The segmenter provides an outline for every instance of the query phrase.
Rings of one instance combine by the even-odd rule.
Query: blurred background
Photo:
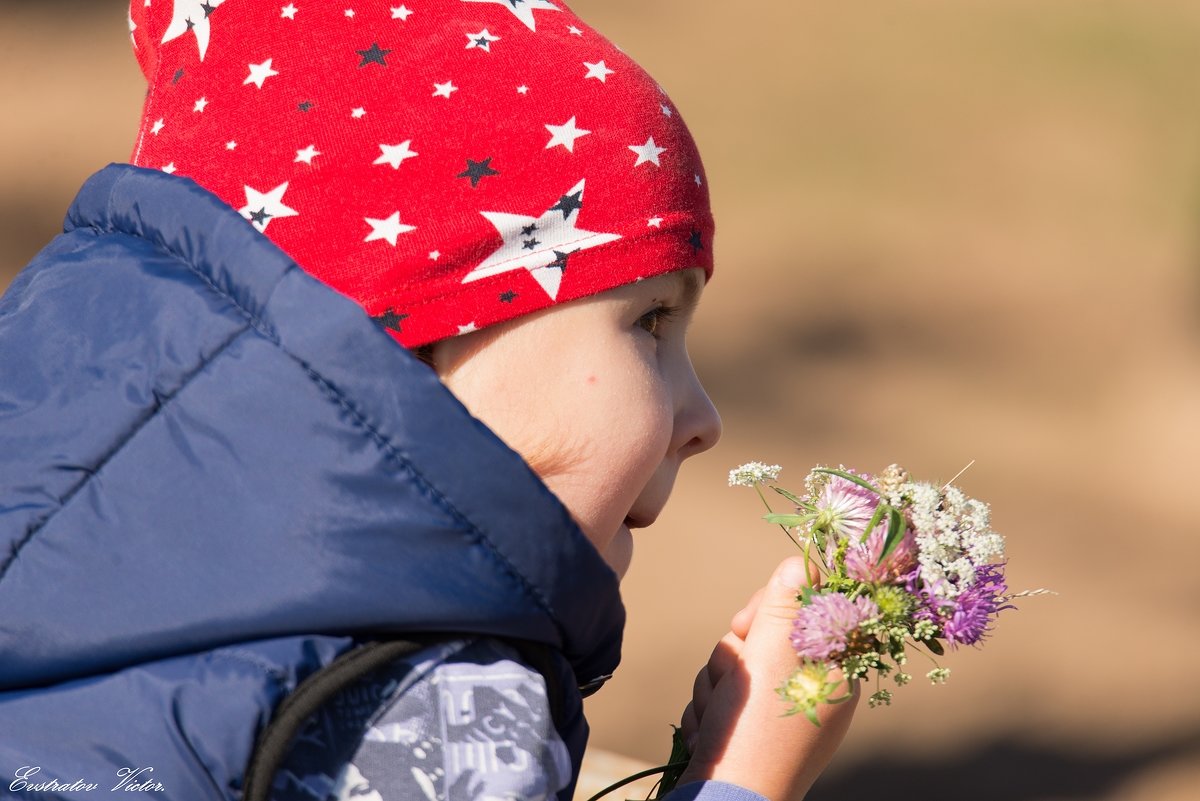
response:
[[[868,472],[902,461],[916,477],[945,480],[976,459],[958,486],[992,503],[994,526],[1008,537],[1011,587],[1056,589],[1005,614],[985,649],[959,651],[944,661],[955,672],[947,687],[909,686],[885,709],[860,709],[853,732],[810,799],[859,799],[875,793],[934,801],[1048,801],[1055,799],[1190,801],[1200,797],[1200,578],[1200,536],[1196,508],[1200,419],[1200,0],[882,0],[873,3],[574,0],[573,8],[647,67],[681,108],[704,152],[718,220],[718,269],[692,331],[692,356],[726,423],[721,445],[690,462],[660,523],[639,535],[637,560],[624,586],[629,615],[624,663],[615,680],[589,703],[594,746],[648,762],[661,762],[696,673],[735,612],[789,550],[779,533],[762,522],[754,493],[725,487],[728,469],[751,459],[782,464],[793,488],[814,463],[843,463]],[[0,17],[0,288],[52,236],[81,181],[104,164],[129,158],[143,87],[129,44],[122,0],[4,2]]]

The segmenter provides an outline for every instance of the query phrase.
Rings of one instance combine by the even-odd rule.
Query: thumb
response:
[[[797,556],[785,559],[777,567],[763,591],[762,598],[747,635],[743,655],[744,661],[750,665],[761,665],[765,668],[775,670],[783,669],[789,672],[796,660],[791,644],[791,634],[796,613],[798,596],[809,582],[808,569],[804,558]],[[787,674],[776,672],[775,678]]]

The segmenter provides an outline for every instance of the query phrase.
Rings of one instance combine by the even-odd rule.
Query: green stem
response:
[[[761,490],[761,488],[756,481],[753,485],[756,492],[767,509],[769,513],[773,513],[773,511]],[[797,547],[801,546],[792,535],[787,527],[780,524],[780,528],[791,543]]]
[[[605,788],[596,794],[590,797],[587,801],[597,801],[604,796],[621,787],[652,775],[663,773],[676,768],[683,768],[688,765],[688,761],[679,761],[641,771],[623,779]]]
[[[940,665],[931,653],[930,654],[926,648],[922,648],[923,643],[915,639],[911,640],[911,641],[916,651],[926,657],[933,664],[935,668],[940,668]]]

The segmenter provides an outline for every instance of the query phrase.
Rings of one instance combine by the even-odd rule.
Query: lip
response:
[[[658,515],[654,515],[648,518],[642,518],[631,513],[624,518],[623,524],[630,529],[646,528],[653,524]]]

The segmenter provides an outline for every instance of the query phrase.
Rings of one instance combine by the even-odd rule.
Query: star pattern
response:
[[[363,241],[368,242],[379,240],[387,241],[392,247],[396,246],[399,234],[415,231],[415,226],[407,225],[400,222],[399,212],[397,211],[385,219],[364,218],[365,222],[371,226],[372,230]]]
[[[448,0],[447,7],[383,3],[315,6],[307,1],[223,6],[225,0],[152,0],[173,27],[164,35],[154,115],[145,119],[134,163],[199,180],[297,259],[335,277],[346,274],[330,261],[322,268],[319,253],[333,253],[341,266],[362,257],[361,293],[396,304],[372,318],[398,339],[461,334],[564,299],[634,280],[638,265],[588,252],[627,237],[646,236],[666,253],[692,252],[688,265],[708,263],[708,219],[690,216],[689,207],[706,201],[700,165],[669,97],[639,70],[625,69],[619,49],[578,21],[558,0]],[[414,294],[430,275],[461,288],[418,303]],[[136,46],[145,46],[148,28],[134,3],[129,19]],[[428,24],[448,34],[430,51],[423,38]],[[479,232],[477,241],[457,241],[461,229]],[[181,143],[198,154],[180,162]]]
[[[555,205],[551,207],[551,211],[559,211],[565,220],[577,211],[582,208],[582,186],[578,186],[568,194],[563,195]]]
[[[419,154],[410,149],[411,140],[405,140],[404,142],[394,145],[380,144],[381,155],[372,163],[377,165],[381,164],[385,164],[389,165],[395,169],[398,169],[405,159],[412,158]]]
[[[471,49],[478,48],[490,53],[490,46],[492,42],[499,41],[501,37],[492,35],[485,27],[482,31],[473,34],[469,33],[465,34],[468,40],[467,49]]]
[[[608,75],[614,74],[615,71],[610,69],[606,65],[603,59],[595,63],[583,62],[585,67],[587,67],[587,72],[584,79],[596,78],[604,84]]]
[[[485,177],[489,177],[501,174],[489,166],[493,157],[489,157],[481,161],[477,162],[467,158],[467,169],[455,177],[462,178],[469,178],[473,188],[478,186],[479,182]]]
[[[553,254],[555,258],[548,266],[548,268],[554,268],[564,272],[567,267],[567,261],[570,254],[576,252],[574,250],[566,252],[557,250],[553,250]]]
[[[561,125],[545,125],[552,135],[551,140],[545,145],[546,149],[561,145],[569,152],[573,152],[576,139],[591,133],[591,131],[578,128],[576,124],[576,119],[573,115],[569,120]]]
[[[204,60],[209,44],[211,31],[209,17],[213,10],[225,0],[174,0],[172,19],[164,33],[161,43],[165,44],[187,33],[194,34],[200,61]]]
[[[464,0],[464,2],[483,3],[499,5],[507,9],[532,31],[536,31],[536,20],[534,14],[534,10],[548,10],[559,11],[560,9],[548,0]]]
[[[386,56],[393,51],[380,48],[377,42],[373,42],[369,48],[355,51],[361,56],[360,68],[365,67],[370,64],[378,64],[387,67]]]
[[[645,163],[651,163],[657,166],[662,166],[658,158],[666,149],[656,145],[653,136],[650,136],[645,144],[641,145],[630,145],[628,148],[637,154],[637,159],[634,165],[636,167]]]
[[[537,217],[503,212],[480,212],[496,229],[503,241],[502,245],[467,274],[462,283],[468,283],[516,270],[526,270],[552,300],[556,299],[563,276],[567,253],[596,247],[622,238],[616,233],[598,233],[577,227],[578,214],[582,208],[585,181],[581,180],[555,203]],[[533,250],[524,247],[529,238],[528,232],[537,231],[538,244]]]
[[[402,321],[408,318],[410,315],[397,313],[393,307],[388,307],[384,313],[370,317],[374,322],[381,327],[387,330],[393,330],[397,332],[402,332]]]
[[[272,58],[267,58],[264,62],[257,64],[250,63],[249,68],[249,76],[243,81],[243,85],[253,83],[261,90],[267,78],[279,75],[280,73],[272,68]]]
[[[248,185],[244,186],[246,205],[239,210],[243,217],[251,221],[255,228],[261,232],[265,232],[267,226],[272,219],[297,216],[299,212],[283,204],[283,198],[288,186],[288,181],[277,186],[268,192],[264,193],[254,189]]]

